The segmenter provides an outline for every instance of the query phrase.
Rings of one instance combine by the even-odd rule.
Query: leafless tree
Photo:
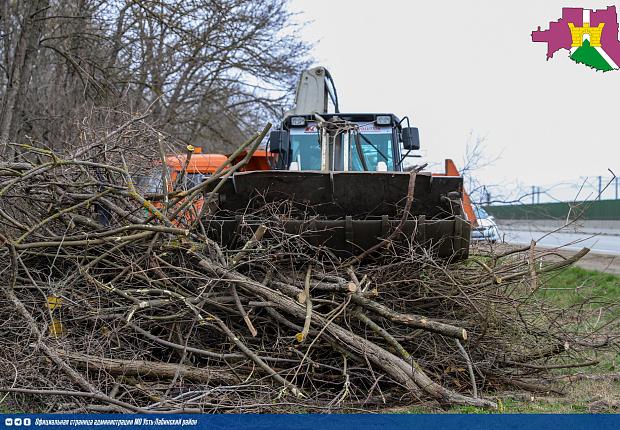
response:
[[[298,39],[285,0],[185,0],[181,1],[111,0],[39,0],[28,2],[1,0],[0,51],[4,64],[0,81],[0,143],[32,139],[57,150],[79,142],[74,124],[98,108],[144,113],[149,111],[149,122],[183,142],[201,146],[214,151],[226,150],[238,144],[241,136],[264,120],[279,116],[289,102],[292,88],[298,73],[307,65],[308,45]]]
[[[22,3],[3,0],[2,7],[2,37],[4,41],[3,48],[4,68],[4,84],[0,115],[0,144],[6,144],[17,126],[17,114],[21,108],[30,78],[30,74],[38,53],[38,42],[43,31],[46,11],[48,7],[48,0],[38,0]],[[11,16],[11,12],[17,16]]]
[[[485,143],[487,138],[476,135],[470,131],[467,141],[460,171],[464,178],[466,188],[473,202],[478,203],[483,203],[490,200],[490,193],[491,187],[482,183],[476,176],[476,172],[495,163],[501,156],[489,151]]]

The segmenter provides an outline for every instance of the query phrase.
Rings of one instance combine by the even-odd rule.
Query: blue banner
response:
[[[6,430],[47,429],[51,430],[87,428],[101,430],[127,428],[149,430],[199,429],[220,430],[228,429],[241,430],[249,429],[256,430],[380,430],[395,429],[402,430],[425,429],[459,430],[472,429],[483,429],[518,430],[525,429],[562,430],[620,430],[620,415],[602,415],[482,414],[467,415],[461,414],[312,414],[271,415],[241,414],[189,414],[185,415],[127,414],[81,414],[77,415],[51,414],[5,414],[0,416],[0,429]]]

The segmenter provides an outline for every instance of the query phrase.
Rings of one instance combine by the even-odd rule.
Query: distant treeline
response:
[[[517,220],[526,219],[535,219],[539,220],[556,219],[566,219],[570,214],[570,219],[578,218],[592,220],[620,220],[620,200],[601,200],[599,201],[546,203],[540,204],[507,205],[495,206],[486,206],[485,210],[498,219],[513,219]]]

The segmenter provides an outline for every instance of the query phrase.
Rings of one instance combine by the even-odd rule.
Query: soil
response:
[[[576,263],[576,266],[589,270],[593,270],[618,275],[620,275],[620,256],[607,255],[590,252],[583,258]],[[570,255],[572,254],[566,251],[565,255]]]
[[[574,265],[587,270],[592,270],[616,275],[620,275],[620,255],[607,255],[591,251]],[[521,248],[523,246],[518,246],[504,243],[492,245],[485,243],[477,243],[472,246],[473,253],[477,249],[488,251],[489,247],[492,246],[496,252],[501,253],[511,249]],[[564,257],[570,257],[578,251],[560,249],[555,252]],[[559,257],[550,256],[545,258],[546,261],[556,261]],[[537,245],[537,250],[552,249],[543,246]]]

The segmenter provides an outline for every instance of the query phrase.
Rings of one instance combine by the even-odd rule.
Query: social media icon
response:
[[[17,426],[21,426],[22,424],[22,419],[20,418],[15,418],[14,421],[14,425]]]
[[[11,418],[5,418],[5,426],[12,426],[13,424],[13,419]]]
[[[31,424],[31,419],[29,418],[24,418],[23,421],[23,425],[26,426],[30,426]]]

